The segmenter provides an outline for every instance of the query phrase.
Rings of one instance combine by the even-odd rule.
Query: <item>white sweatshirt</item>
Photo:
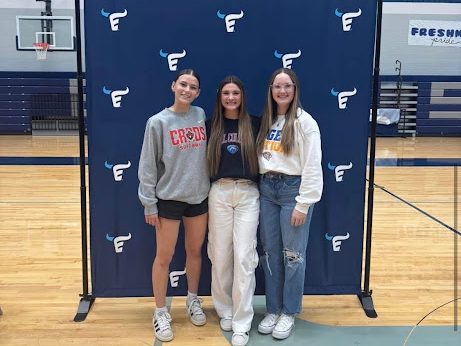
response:
[[[298,116],[294,123],[295,129],[295,144],[290,154],[286,156],[281,146],[281,135],[285,120],[285,115],[279,115],[276,121],[272,126],[265,140],[263,152],[259,157],[259,171],[261,175],[268,172],[276,172],[284,174],[301,176],[301,183],[298,196],[296,198],[297,205],[294,208],[306,215],[310,205],[319,201],[321,197],[323,188],[323,176],[321,164],[322,155],[320,133],[318,125],[311,115],[301,109],[298,109]]]

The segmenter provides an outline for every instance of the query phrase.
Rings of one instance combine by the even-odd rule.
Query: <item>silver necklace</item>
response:
[[[285,118],[283,115],[283,117],[279,116],[277,117],[276,126],[279,127],[281,123]]]

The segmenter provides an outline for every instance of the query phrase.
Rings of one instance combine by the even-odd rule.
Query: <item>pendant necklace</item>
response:
[[[279,127],[282,121],[283,119],[284,121],[285,117],[284,115],[278,115],[277,118],[276,122],[276,126]]]

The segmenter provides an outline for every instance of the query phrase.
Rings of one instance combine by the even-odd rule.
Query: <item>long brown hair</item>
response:
[[[247,111],[245,93],[243,83],[238,77],[232,75],[224,78],[220,83],[218,88],[214,110],[211,122],[211,134],[208,143],[207,155],[209,172],[211,176],[217,175],[218,173],[221,157],[221,147],[224,134],[224,108],[221,101],[221,93],[224,86],[231,83],[237,85],[241,93],[241,103],[239,109],[238,137],[240,142],[241,153],[243,164],[248,163],[250,173],[255,176],[258,172],[258,168],[256,150],[255,139],[253,133],[251,119]]]
[[[294,96],[285,116],[285,123],[283,127],[281,139],[281,145],[285,154],[289,154],[294,147],[295,139],[295,134],[294,123],[297,117],[298,108],[302,108],[299,95],[299,81],[294,71],[286,68],[281,68],[274,71],[269,82],[265,107],[261,119],[261,124],[257,142],[257,150],[258,154],[262,154],[264,147],[264,142],[269,131],[277,116],[277,105],[272,96],[272,91],[271,87],[277,75],[284,73],[288,75],[294,84]]]

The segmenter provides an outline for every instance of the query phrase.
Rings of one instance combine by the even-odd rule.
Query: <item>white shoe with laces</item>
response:
[[[232,331],[232,318],[221,318],[220,321],[220,326],[222,330],[227,332]]]
[[[250,337],[247,332],[244,333],[234,333],[232,336],[232,346],[244,346],[247,344]]]
[[[174,337],[172,329],[170,323],[172,322],[172,318],[168,312],[162,312],[154,313],[152,322],[154,329],[155,337],[162,342],[166,342],[171,341]]]
[[[242,333],[238,332],[233,333],[233,334],[231,342],[232,342],[232,346],[246,346],[249,340],[249,336],[248,332],[246,332]]]
[[[203,310],[201,305],[202,301],[201,299],[197,297],[193,297],[192,299],[188,299],[186,303],[187,305],[187,313],[189,316],[192,323],[197,326],[202,326],[206,324],[206,316]]]
[[[295,323],[295,317],[294,315],[290,315],[282,314],[278,320],[276,325],[272,333],[272,335],[275,339],[279,339],[280,340],[285,339],[290,335]]]
[[[275,314],[266,314],[266,315],[263,320],[259,323],[258,328],[258,332],[262,334],[268,334],[272,333],[275,327],[280,316],[281,315]]]

